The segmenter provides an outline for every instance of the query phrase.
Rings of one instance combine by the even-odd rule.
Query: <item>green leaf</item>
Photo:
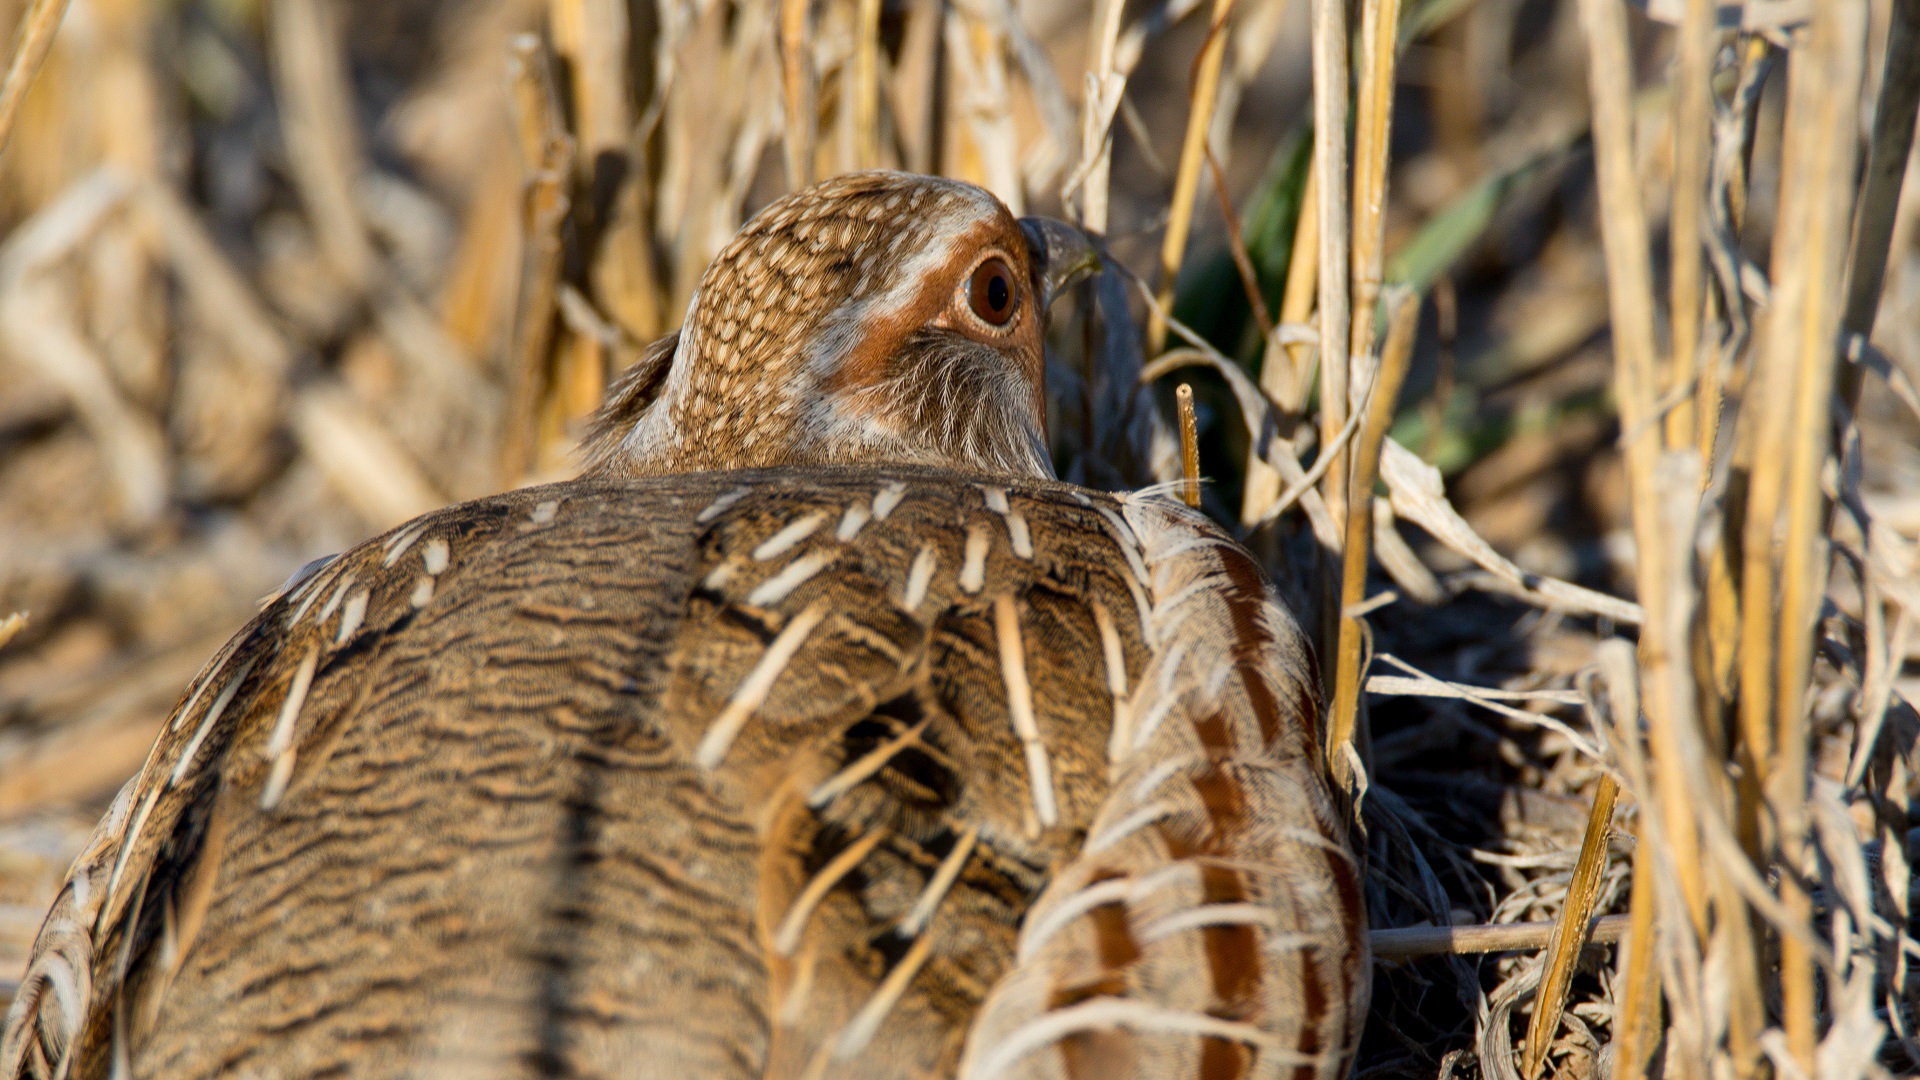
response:
[[[1434,215],[1388,259],[1386,278],[1389,283],[1409,285],[1424,294],[1438,278],[1449,271],[1484,235],[1502,205],[1512,194],[1566,154],[1569,146],[1558,146],[1511,169],[1483,180]]]

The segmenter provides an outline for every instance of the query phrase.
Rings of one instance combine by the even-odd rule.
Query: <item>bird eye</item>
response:
[[[1015,309],[1016,291],[1012,271],[1002,259],[995,257],[985,261],[975,270],[968,283],[967,290],[969,304],[974,314],[991,326],[1002,327],[1010,321]]]

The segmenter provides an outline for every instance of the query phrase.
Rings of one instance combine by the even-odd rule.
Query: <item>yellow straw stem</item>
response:
[[[1167,332],[1165,313],[1171,311],[1175,286],[1189,236],[1200,173],[1218,94],[1219,77],[1227,41],[1226,24],[1235,0],[1214,0],[1209,34],[1196,63],[1186,132],[1177,171],[1161,253],[1161,274],[1157,305],[1150,314],[1147,355],[1157,354],[1163,348]]]
[[[1329,768],[1344,785],[1353,779],[1344,746],[1353,738],[1357,718],[1361,678],[1362,627],[1359,618],[1349,614],[1363,600],[1372,524],[1372,492],[1382,448],[1411,357],[1421,305],[1417,296],[1407,295],[1396,308],[1354,455],[1353,484],[1349,499],[1343,550],[1336,674],[1328,740]]]

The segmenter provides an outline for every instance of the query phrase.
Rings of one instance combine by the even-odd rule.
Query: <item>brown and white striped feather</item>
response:
[[[1085,1075],[1073,1061],[1116,1047],[1135,1074],[1264,1075],[1308,1061],[1324,1074],[1352,1041],[1364,939],[1348,919],[1344,846],[1316,767],[1306,655],[1254,566],[1196,518],[1057,485],[896,468],[714,473],[533,488],[436,512],[349,552],[285,591],[209,665],[74,869],[44,929],[0,1045],[0,1076],[535,1075],[893,1077],[954,1075],[965,1044],[973,1073],[1067,1007],[1061,993],[1235,1025],[1226,1037],[1103,1022],[1041,1040],[1011,1060],[1009,1075]],[[1036,936],[1040,921],[1110,873],[1135,892]],[[1113,759],[1114,716],[1146,720],[1169,695],[1179,703]],[[1086,846],[1156,800],[1173,809],[1093,852]]]
[[[1345,1076],[1366,1010],[1368,958],[1360,877],[1319,763],[1315,674],[1301,637],[1251,558],[1195,513],[1160,499],[1133,498],[1112,524],[1117,543],[1137,546],[1157,646],[1133,685],[1113,763],[1113,783],[1080,854],[1058,872],[1025,919],[1016,968],[1003,978],[974,1024],[960,1076],[1096,1080]]]

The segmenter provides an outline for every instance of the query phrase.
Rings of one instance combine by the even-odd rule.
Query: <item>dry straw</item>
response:
[[[1060,307],[1049,344],[1054,451],[1065,478],[1109,489],[1161,483],[1212,512],[1237,499],[1237,527],[1301,615],[1323,658],[1328,763],[1353,809],[1380,959],[1365,1075],[1863,1077],[1920,1070],[1907,847],[1920,720],[1906,702],[1920,601],[1920,477],[1893,448],[1912,444],[1920,198],[1906,180],[1920,95],[1920,2],[1575,1],[1518,7],[1445,1],[761,0],[636,4],[607,0],[394,1],[435,34],[433,49],[348,14],[341,0],[267,0],[251,21],[230,4],[31,1],[20,8],[0,116],[0,615],[0,815],[83,840],[101,801],[137,766],[190,673],[296,564],[448,501],[564,474],[603,387],[678,322],[707,264],[750,213],[787,189],[849,168],[906,167],[980,182],[1017,210],[1064,213],[1104,238],[1110,266]],[[52,858],[0,827],[0,881],[37,905],[71,852]],[[1430,288],[1443,343],[1419,321]],[[1431,123],[1393,122],[1432,97]]]

